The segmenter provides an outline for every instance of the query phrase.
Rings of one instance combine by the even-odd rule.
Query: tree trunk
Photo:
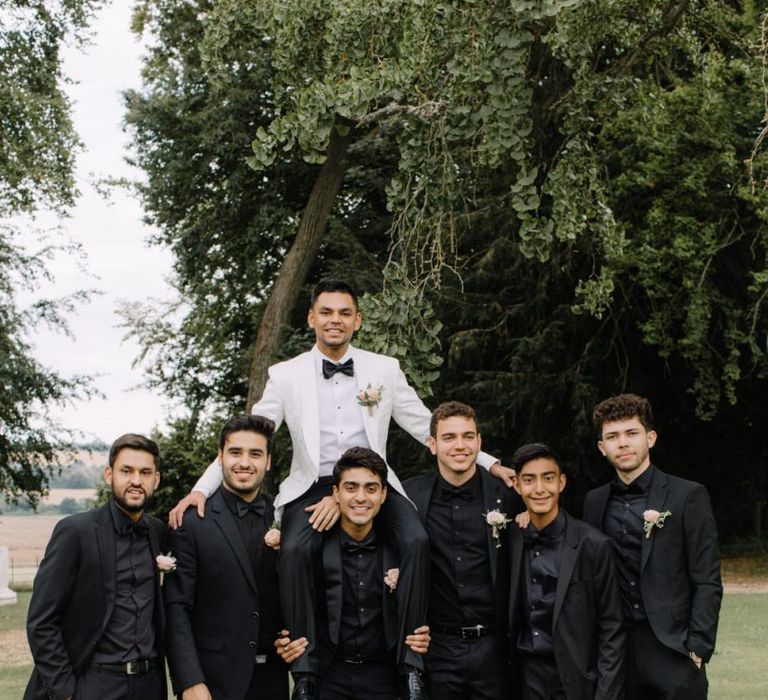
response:
[[[351,136],[339,136],[333,128],[329,142],[326,159],[321,168],[300,221],[295,239],[285,258],[274,284],[269,300],[263,313],[252,352],[246,409],[249,413],[252,406],[262,395],[267,379],[267,371],[280,345],[289,315],[295,304],[299,293],[317,253],[327,227],[327,223],[346,170],[345,156]]]

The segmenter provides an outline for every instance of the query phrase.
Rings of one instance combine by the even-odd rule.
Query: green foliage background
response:
[[[191,436],[243,407],[250,348],[266,297],[292,238],[333,129],[352,136],[347,174],[324,243],[305,287],[324,275],[346,277],[364,293],[361,344],[399,357],[415,385],[432,403],[456,397],[477,406],[487,447],[505,459],[524,440],[547,440],[564,454],[571,474],[570,503],[577,512],[584,490],[609,475],[597,459],[588,416],[596,400],[628,389],[649,396],[656,408],[661,439],[655,453],[658,464],[710,487],[725,538],[750,533],[766,500],[766,352],[768,348],[766,192],[748,178],[744,161],[750,157],[763,110],[760,23],[764,2],[621,0],[468,2],[389,0],[383,2],[298,0],[166,2],[148,0],[137,4],[136,27],[153,41],[145,66],[145,88],[125,98],[137,162],[148,174],[141,193],[160,243],[174,249],[181,305],[173,309],[126,309],[126,322],[143,344],[149,380],[189,405]],[[395,432],[390,453],[400,475],[431,468],[425,450]],[[281,356],[308,348],[303,301],[294,311]],[[765,157],[754,160],[758,183],[765,172]],[[725,473],[734,489],[718,488]]]

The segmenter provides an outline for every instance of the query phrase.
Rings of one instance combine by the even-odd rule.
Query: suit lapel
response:
[[[434,473],[425,478],[419,480],[417,488],[411,495],[412,500],[423,523],[426,524],[429,506],[434,488],[437,480],[437,472]]]
[[[589,524],[591,524],[602,531],[603,527],[602,526],[604,520],[605,512],[610,494],[610,486],[606,484],[599,488],[595,494],[595,520]]]
[[[370,384],[372,388],[378,388],[382,383],[380,377],[375,376],[373,368],[368,360],[370,356],[360,352],[350,345],[350,351],[355,363],[355,379],[357,384],[358,394],[366,390]],[[381,410],[381,406],[375,406],[369,411],[368,407],[359,405],[364,427],[371,449],[380,454],[386,454],[386,445],[380,445],[379,427]],[[391,391],[391,387],[384,387],[384,391]]]
[[[113,522],[110,511],[110,502],[101,507],[93,523],[96,542],[99,554],[99,559],[101,566],[101,577],[105,599],[105,617],[102,623],[102,630],[105,629],[112,614],[116,595],[116,537]]]
[[[656,467],[649,491],[647,503],[647,509],[663,512],[668,493],[668,479],[666,475],[658,469]],[[642,541],[641,552],[641,572],[645,566],[649,557],[653,544],[654,536],[646,537],[644,532]]]
[[[323,567],[325,581],[326,603],[328,618],[328,626],[330,642],[334,646],[338,645],[343,601],[342,596],[343,591],[342,584],[343,578],[340,537],[341,527],[337,526],[327,533],[322,549]]]
[[[553,633],[556,628],[558,617],[569,586],[572,573],[578,556],[579,540],[576,523],[563,511],[566,521],[566,530],[561,552],[556,591],[556,595],[553,616]]]
[[[297,379],[299,383],[301,404],[298,408],[301,416],[301,427],[307,451],[314,465],[319,468],[320,460],[320,435],[319,412],[314,352],[307,352],[300,356],[301,360]]]
[[[163,643],[163,632],[165,628],[164,606],[162,600],[161,578],[159,570],[155,564],[156,558],[161,553],[160,532],[149,521],[149,539],[154,571],[154,579],[155,583],[154,588],[155,593],[154,600],[154,617],[156,629],[160,630],[160,634],[156,636],[157,643],[162,647]]]
[[[487,514],[489,511],[502,508],[502,500],[499,496],[497,487],[498,479],[492,477],[482,467],[477,467],[480,474],[481,488],[483,507],[483,513]],[[495,591],[498,564],[497,563],[499,547],[497,547],[498,541],[493,536],[492,528],[486,525],[486,537],[492,582]],[[513,522],[511,527],[517,527]]]
[[[208,507],[214,522],[219,528],[230,546],[247,581],[254,591],[258,592],[252,568],[244,543],[234,520],[234,516],[224,502],[221,494],[219,490],[209,498]]]
[[[387,571],[393,568],[398,568],[398,563],[394,551],[385,543],[379,538],[379,546],[383,563],[382,567],[383,600],[382,607],[385,639],[389,648],[397,647],[397,615],[396,592],[390,592],[389,588],[383,581]]]
[[[515,527],[510,533],[509,541],[510,543],[510,565],[511,575],[509,605],[510,627],[510,632],[514,634],[517,627],[516,621],[519,613],[519,608],[518,601],[523,574],[523,556],[524,548],[522,531],[519,527]]]

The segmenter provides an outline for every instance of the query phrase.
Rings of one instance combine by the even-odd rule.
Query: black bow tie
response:
[[[376,543],[372,540],[366,540],[362,542],[358,542],[351,540],[345,540],[343,544],[345,551],[350,553],[371,552],[376,552]]]
[[[263,517],[264,511],[264,501],[257,497],[253,502],[248,502],[238,499],[237,504],[237,514],[240,519],[250,512],[255,513],[258,517]]]
[[[354,362],[352,358],[349,358],[346,362],[337,364],[324,359],[322,365],[322,374],[325,379],[330,379],[335,373],[339,372],[351,377],[354,376]]]
[[[612,481],[610,484],[610,491],[611,495],[622,497],[632,494],[641,494],[645,492],[639,485],[634,482],[627,484],[617,481]]]
[[[525,544],[531,546],[537,544],[546,544],[550,539],[547,534],[532,527],[528,527],[523,532],[523,536]]]
[[[441,490],[441,499],[445,502],[455,499],[461,499],[471,503],[472,499],[472,492],[469,488],[456,487],[444,485]]]
[[[147,536],[149,531],[148,525],[143,519],[137,522],[125,523],[121,524],[119,531],[121,535],[126,536],[134,534],[137,536]]]

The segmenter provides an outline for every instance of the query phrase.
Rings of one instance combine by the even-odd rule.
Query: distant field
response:
[[[51,505],[60,505],[65,498],[70,498],[79,501],[86,499],[94,499],[96,494],[96,489],[91,489],[85,488],[81,489],[63,488],[55,488],[51,489],[47,497],[41,499],[43,503]]]
[[[10,550],[10,573],[9,578],[12,584],[30,584],[34,576],[39,562],[42,558],[49,539],[55,525],[63,516],[35,515],[1,515],[0,520],[0,546],[8,546]]]

